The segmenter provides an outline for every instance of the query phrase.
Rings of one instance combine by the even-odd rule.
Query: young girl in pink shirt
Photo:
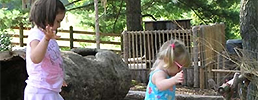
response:
[[[26,81],[27,85],[24,91],[24,100],[64,100],[59,93],[61,90],[62,85],[64,81],[64,76],[63,61],[61,57],[59,47],[56,41],[56,39],[60,37],[56,35],[56,30],[60,27],[60,23],[63,19],[66,11],[64,6],[61,1],[57,0],[36,0],[31,9],[29,19],[35,26],[30,30],[27,43],[26,58],[26,64],[27,72],[29,76]]]

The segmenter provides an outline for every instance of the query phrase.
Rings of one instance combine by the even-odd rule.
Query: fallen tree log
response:
[[[64,60],[64,66],[66,70],[66,81],[68,84],[68,89],[60,94],[67,100],[121,100],[125,97],[128,92],[130,88],[131,78],[130,71],[126,64],[122,61],[121,57],[110,51],[100,50],[95,49],[89,50],[90,49],[85,49],[85,51],[91,51],[96,52],[94,53],[90,53],[94,55],[83,55],[85,56],[77,55],[82,53],[80,52],[84,52],[84,50],[80,49],[81,50],[75,50],[79,54],[75,53],[71,52],[64,52],[63,51],[62,56]],[[90,56],[90,58],[88,57],[86,56]]]
[[[130,88],[131,78],[130,71],[126,64],[123,62],[121,57],[110,51],[93,49],[89,54],[94,54],[92,55],[86,55],[82,56],[78,54],[71,51],[61,53],[64,61],[65,74],[65,79],[68,85],[67,87],[63,87],[61,94],[65,100],[123,100]],[[27,78],[25,56],[25,50],[18,50],[12,51],[0,52],[1,82],[1,100],[23,100],[23,90],[26,85],[25,81]]]

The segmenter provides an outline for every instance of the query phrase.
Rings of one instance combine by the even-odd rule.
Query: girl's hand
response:
[[[48,41],[51,39],[56,39],[61,37],[56,35],[56,30],[53,30],[52,27],[48,25],[49,26],[46,26],[45,30],[43,29],[40,30],[43,31],[45,35],[45,39]]]
[[[67,84],[64,80],[62,86],[65,87],[67,87]]]
[[[175,79],[176,84],[177,83],[182,83],[184,79],[183,75],[183,71],[178,72],[174,77]]]

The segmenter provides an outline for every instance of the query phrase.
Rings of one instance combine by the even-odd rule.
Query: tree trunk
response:
[[[258,30],[257,32],[258,22],[258,1],[256,0],[241,0],[240,20],[240,25],[241,35],[243,43],[243,51],[244,55],[243,58],[249,60],[243,60],[244,62],[243,67],[249,67],[257,71],[258,70],[257,66],[258,54],[257,55],[258,49],[258,44],[257,46],[258,41],[257,36],[258,38]],[[258,92],[257,89],[257,79],[258,79],[255,75],[255,77],[252,77],[251,82],[249,85],[247,92],[247,100],[256,100]],[[249,66],[246,66],[247,65]]]
[[[96,45],[97,49],[100,49],[100,39],[99,26],[99,22],[98,9],[98,0],[94,0],[95,16],[95,25],[96,39]]]
[[[127,30],[130,31],[138,31],[143,30],[142,26],[142,22],[141,7],[141,0],[126,0],[126,12]]]
[[[143,30],[142,23],[141,7],[141,0],[125,0],[126,2],[126,17],[127,27],[127,31],[141,31]],[[139,49],[140,47],[140,42],[135,42],[139,40],[140,40],[139,36],[135,37],[134,39],[134,43],[138,43],[134,45],[137,45]],[[132,48],[130,48],[129,52],[132,52]],[[140,55],[140,53],[139,51],[137,55]],[[133,42],[132,40],[128,40],[132,42]],[[132,47],[132,43],[131,46],[129,47]],[[132,58],[132,55],[131,56]]]
[[[27,8],[27,0],[22,0],[22,8],[23,10]]]

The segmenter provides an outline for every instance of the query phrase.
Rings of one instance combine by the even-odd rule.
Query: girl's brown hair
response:
[[[164,43],[159,50],[159,52],[157,56],[157,60],[155,61],[154,66],[155,67],[160,60],[164,60],[166,64],[164,67],[168,67],[172,66],[172,64],[176,61],[180,63],[183,67],[189,67],[191,63],[190,55],[183,42],[179,40],[172,40],[174,39],[170,40]],[[166,58],[167,60],[164,59]]]
[[[55,19],[56,15],[60,13],[65,13],[66,10],[63,4],[60,0],[36,0],[32,6],[30,12],[29,20],[31,23],[32,21],[34,25],[35,24],[39,27],[43,29],[45,29],[45,27],[49,24],[51,26],[53,26]]]

